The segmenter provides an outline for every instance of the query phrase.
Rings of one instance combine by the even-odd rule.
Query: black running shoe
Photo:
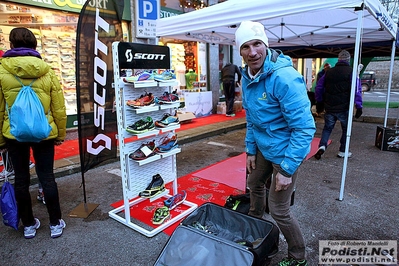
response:
[[[155,127],[155,125],[152,118],[148,116],[148,117],[141,119],[135,122],[134,124],[127,127],[126,130],[127,131],[134,134],[138,134],[142,133],[147,132],[154,129]]]
[[[164,182],[164,181],[161,176],[162,175],[157,174],[152,177],[152,180],[145,190],[141,191],[139,194],[140,197],[147,198],[151,198],[165,191]]]

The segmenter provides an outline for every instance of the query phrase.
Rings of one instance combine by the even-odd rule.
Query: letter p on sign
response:
[[[158,17],[158,8],[157,0],[138,0],[139,8],[139,18],[141,19],[156,20]]]

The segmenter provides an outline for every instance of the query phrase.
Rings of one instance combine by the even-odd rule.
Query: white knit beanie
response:
[[[269,46],[268,39],[266,35],[264,27],[261,23],[257,22],[247,21],[243,21],[238,28],[235,33],[235,41],[238,48],[240,49],[242,45],[246,42],[257,39],[262,41],[266,46]]]
[[[343,61],[349,62],[351,57],[350,53],[347,51],[346,50],[342,50],[338,55],[338,60]]]

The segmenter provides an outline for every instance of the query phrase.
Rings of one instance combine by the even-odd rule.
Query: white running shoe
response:
[[[50,225],[51,235],[52,238],[56,238],[61,236],[63,232],[63,230],[66,226],[66,224],[64,220],[62,219],[60,219],[58,225],[53,225],[55,226]]]
[[[36,233],[36,231],[40,226],[40,221],[36,218],[34,218],[35,222],[35,224],[31,226],[24,227],[24,236],[26,239],[30,239],[35,237]]]
[[[345,156],[345,152],[339,152],[337,155],[337,157],[342,158],[346,157]],[[351,158],[352,157],[352,153],[350,152],[348,152],[348,158]]]
[[[9,171],[11,172],[7,171],[5,170],[7,169],[2,169],[4,170],[0,172],[0,181],[6,180],[5,179],[7,176],[9,180],[10,179],[14,179],[15,176],[14,171],[15,170]]]

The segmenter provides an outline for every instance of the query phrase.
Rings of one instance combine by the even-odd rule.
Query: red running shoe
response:
[[[151,141],[149,142],[143,143],[138,149],[129,155],[129,157],[133,160],[139,161],[140,160],[144,160],[156,154],[155,151],[156,146],[155,145],[155,141]]]
[[[128,100],[126,103],[127,105],[132,107],[135,108],[141,108],[149,106],[154,106],[155,104],[155,99],[152,93],[148,93],[146,92],[145,94],[134,100]]]

